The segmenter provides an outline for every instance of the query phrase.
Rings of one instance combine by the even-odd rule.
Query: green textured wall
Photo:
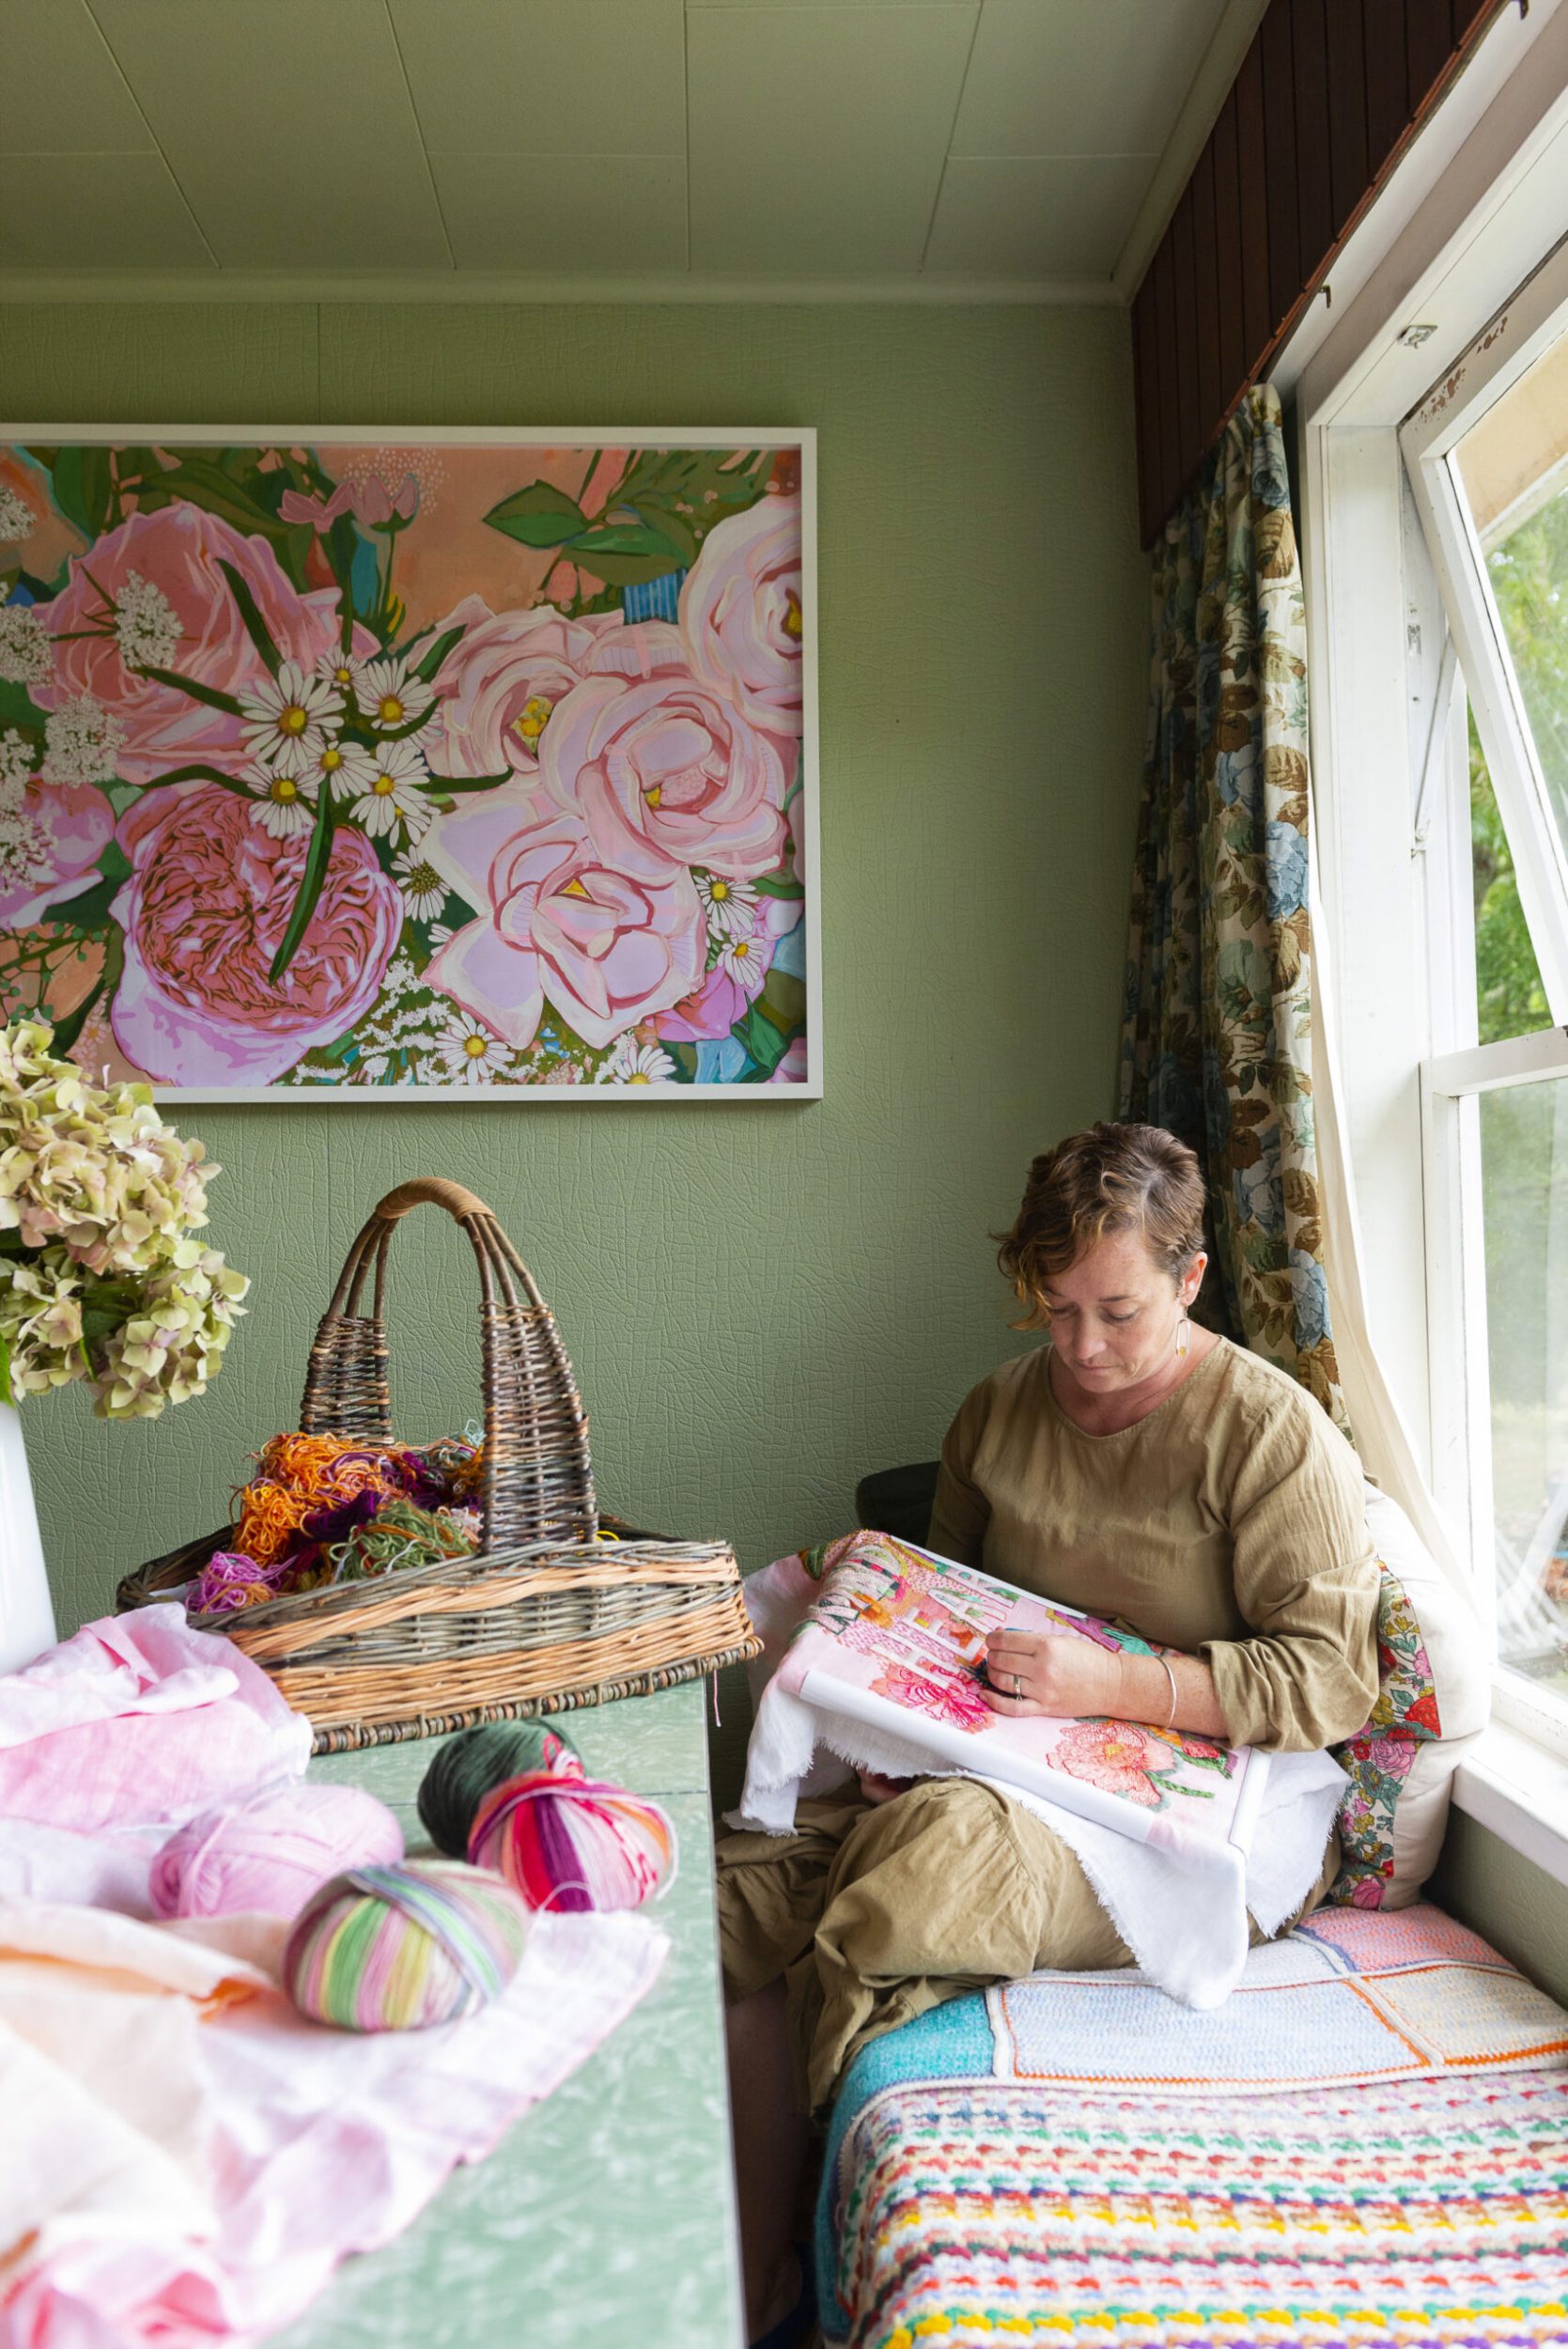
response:
[[[557,1309],[589,1403],[600,1485],[615,1505],[658,1527],[733,1538],[746,1568],[847,1524],[858,1473],[931,1452],[965,1387],[1014,1346],[985,1235],[1012,1212],[1028,1158],[1052,1137],[1110,1110],[1142,723],[1145,571],[1134,539],[1128,323],[1112,308],[227,306],[19,306],[0,311],[0,411],[14,421],[817,426],[820,436],[821,813],[827,1098],[818,1105],[251,1106],[179,1113],[228,1170],[214,1190],[212,1237],[255,1281],[251,1310],[211,1395],[151,1426],[101,1427],[71,1392],[28,1408],[25,1423],[62,1627],[105,1609],[122,1569],[219,1521],[252,1447],[294,1418],[308,1342],[350,1235],[383,1189],[416,1172],[460,1176],[494,1205]],[[412,1433],[460,1423],[478,1404],[471,1273],[459,1237],[426,1210],[407,1227],[393,1302],[395,1392]]]

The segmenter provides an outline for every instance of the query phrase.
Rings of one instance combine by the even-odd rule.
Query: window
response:
[[[1399,442],[1448,638],[1433,705],[1421,801],[1470,882],[1460,910],[1455,892],[1429,894],[1452,983],[1434,992],[1431,1053],[1422,1068],[1422,1141],[1436,1454],[1464,1462],[1472,1554],[1494,1610],[1501,1709],[1568,1745],[1568,254],[1551,258],[1405,424]]]

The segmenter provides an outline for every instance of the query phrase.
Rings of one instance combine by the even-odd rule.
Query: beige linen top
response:
[[[1003,1364],[967,1396],[945,1438],[929,1541],[932,1549],[1067,1605],[1125,1622],[1142,1636],[1201,1657],[1209,1669],[1232,1741],[1283,1750],[1314,1750],[1353,1735],[1366,1723],[1377,1692],[1375,1629],[1380,1570],[1365,1525],[1363,1477],[1356,1455],[1315,1401],[1290,1377],[1251,1353],[1222,1339],[1159,1407],[1125,1431],[1092,1437],[1065,1417],[1049,1388],[1048,1346]]]

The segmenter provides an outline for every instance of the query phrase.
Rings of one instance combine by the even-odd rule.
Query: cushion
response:
[[[1371,1718],[1358,1734],[1332,1750],[1351,1781],[1337,1819],[1343,1864],[1327,1898],[1362,1908],[1400,1908],[1415,1901],[1436,1864],[1446,1825],[1452,1771],[1487,1724],[1490,1709],[1488,1649],[1469,1597],[1443,1573],[1398,1504],[1368,1481],[1367,1524],[1383,1570],[1378,1626],[1380,1689]]]

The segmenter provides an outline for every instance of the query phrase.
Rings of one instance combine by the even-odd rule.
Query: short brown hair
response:
[[[1178,1283],[1205,1244],[1203,1227],[1204,1184],[1196,1153],[1169,1131],[1152,1126],[1106,1121],[1063,1140],[1032,1161],[1017,1221],[1001,1239],[997,1261],[1029,1312],[1019,1328],[1041,1328],[1049,1317],[1043,1299],[1045,1286],[1109,1232],[1140,1233],[1154,1260]]]

